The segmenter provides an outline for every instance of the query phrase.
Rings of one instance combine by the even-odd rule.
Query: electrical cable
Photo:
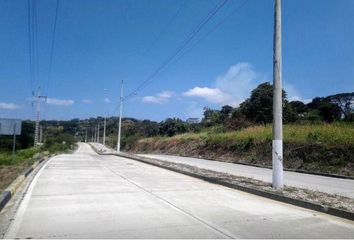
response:
[[[224,18],[216,24],[216,25],[200,38],[189,48],[180,55],[170,66],[175,64],[183,57],[193,49],[202,41],[214,32],[232,16],[235,14],[245,6],[249,0],[245,0],[234,10]]]
[[[59,0],[56,0],[56,6],[54,22],[53,27],[52,39],[51,43],[50,54],[49,66],[47,80],[47,92],[49,95],[51,80],[52,69],[53,59],[54,51],[56,35],[57,22],[58,16],[59,4]]]
[[[30,85],[30,91],[32,95],[33,93],[33,87],[34,83],[33,82],[32,64],[32,49],[31,32],[31,4],[30,0],[27,0],[28,16],[28,20],[27,24],[28,30],[28,43],[29,63],[29,67]]]
[[[163,69],[169,65],[172,61],[186,46],[203,28],[216,14],[227,2],[229,0],[224,0],[220,3],[208,13],[206,17],[197,25],[189,35],[175,50],[172,55],[168,58],[154,71],[136,88],[124,97],[123,100],[124,100],[134,95],[135,95],[153,81],[153,80]]]

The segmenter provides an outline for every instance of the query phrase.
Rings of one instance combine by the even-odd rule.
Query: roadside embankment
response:
[[[40,149],[31,148],[31,149],[22,150],[18,151],[16,158],[12,159],[11,155],[7,158],[11,159],[6,161],[6,155],[4,154],[1,155],[3,161],[0,161],[0,193],[23,172],[34,164],[39,160],[50,156],[50,152],[46,151],[40,151]]]
[[[198,133],[189,133],[178,135],[171,137],[156,137],[141,139],[132,144],[127,150],[133,153],[158,153],[201,158],[236,163],[242,163],[253,164],[267,167],[271,167],[271,146],[272,138],[271,125],[265,126],[256,126],[236,131],[226,132],[215,132],[211,130],[205,131]],[[288,169],[301,170],[313,172],[333,174],[348,176],[354,176],[354,124],[320,124],[316,125],[284,125],[284,167]]]

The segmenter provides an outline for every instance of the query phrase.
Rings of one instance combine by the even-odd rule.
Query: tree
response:
[[[220,112],[221,116],[221,121],[225,121],[227,119],[231,117],[233,111],[233,107],[232,107],[228,105],[224,105],[224,107],[223,105]]]
[[[308,104],[307,105],[308,108],[312,110],[317,110],[318,113],[322,120],[330,123],[336,120],[340,120],[342,112],[341,108],[337,105],[333,103],[329,102],[329,98],[324,98],[316,97]]]
[[[354,92],[350,93],[343,93],[327,96],[324,100],[331,103],[336,104],[341,110],[342,115],[345,120],[349,121],[351,120],[354,113]]]
[[[218,124],[220,124],[222,121],[222,119],[220,111],[216,110],[206,107],[204,107],[204,118],[202,119],[202,123],[207,126],[212,126]]]
[[[285,101],[283,106],[283,118],[284,122],[288,123],[291,122],[296,122],[296,121],[299,117],[299,115],[293,105],[292,105],[286,101]]]
[[[295,113],[299,115],[303,114],[307,111],[307,107],[306,106],[303,102],[299,101],[292,101],[288,103],[290,104],[289,105],[293,110]]]
[[[158,135],[159,131],[159,124],[156,122],[148,120],[143,120],[139,125],[139,132],[141,132],[143,136],[148,137],[152,137]]]
[[[251,96],[242,103],[240,105],[241,112],[250,120],[257,123],[262,123],[264,124],[272,122],[273,116],[272,110],[273,98],[273,89],[272,85],[268,82],[259,85],[251,92]],[[286,93],[283,89],[283,102],[287,105],[286,97]]]
[[[172,136],[177,134],[184,133],[187,131],[187,127],[186,125],[181,119],[177,118],[169,118],[164,121],[160,123],[160,134],[163,135]]]
[[[247,127],[252,126],[252,122],[249,121],[246,117],[241,111],[240,108],[235,108],[232,113],[231,118],[225,120],[225,125],[226,129],[233,130],[239,130]]]

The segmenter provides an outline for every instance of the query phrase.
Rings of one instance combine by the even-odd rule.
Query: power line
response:
[[[154,78],[155,77],[167,66],[171,63],[174,58],[185,48],[187,44],[191,42],[191,41],[203,28],[216,14],[227,2],[229,0],[223,0],[223,1],[215,6],[206,16],[192,31],[189,35],[175,50],[173,54],[169,57],[154,71],[136,88],[124,97],[124,100],[134,95],[138,92],[143,89],[149,84],[151,83]]]
[[[201,37],[191,46],[179,55],[169,66],[165,68],[162,72],[166,71],[167,69],[174,65],[178,62],[188,53],[192,50],[206,38],[211,34],[217,30],[220,26],[226,22],[229,18],[235,14],[246,5],[249,0],[245,0],[239,5],[229,14],[224,18],[219,21],[218,23]]]
[[[34,66],[34,78],[35,82],[37,82],[39,88],[39,67],[38,48],[38,43],[37,24],[37,1],[35,0],[33,0],[33,48]]]
[[[53,31],[51,44],[50,55],[49,66],[47,80],[47,92],[49,92],[50,88],[51,78],[52,66],[53,60],[54,50],[56,35],[56,30],[58,15],[59,4],[59,0],[57,0],[56,3],[55,17],[54,20]]]
[[[31,92],[33,93],[36,83],[36,79],[38,75],[38,67],[37,50],[36,48],[38,47],[37,42],[37,26],[36,5],[36,1],[32,0],[33,1],[29,0],[27,1],[28,13],[28,37],[29,59],[29,68],[30,82]]]
[[[235,14],[245,6],[249,0],[245,0],[229,14],[215,25],[214,27],[207,32],[201,37],[189,48],[180,55],[170,66],[175,64],[183,57],[193,49],[202,41],[215,31],[223,24],[232,16]]]
[[[30,79],[30,90],[32,94],[33,88],[33,82],[32,63],[32,49],[31,32],[31,7],[30,0],[27,1],[28,15],[28,41],[29,59],[29,69],[30,75],[29,73]]]
[[[175,53],[160,66],[161,71],[159,71],[159,68],[154,72],[157,73],[161,72],[163,67],[161,68],[162,65],[168,65],[168,61],[169,62],[174,59],[173,58],[179,54],[180,50],[182,50],[185,46],[185,45],[189,43],[192,39],[201,29],[220,9],[228,0],[224,0],[223,2],[219,3],[212,8],[208,13],[193,29],[189,34],[185,40],[181,42],[177,48],[176,47]],[[142,84],[123,98],[123,101],[128,98],[135,96],[139,90],[141,90],[149,84],[148,82],[146,85],[146,79]],[[112,113],[113,116],[117,111],[119,107],[117,104]],[[147,80],[151,79],[151,77],[154,73],[150,75],[147,79]],[[182,4],[180,8],[181,8],[186,4]],[[176,54],[177,50],[179,50],[178,53],[177,52]],[[180,11],[179,9],[178,12]]]
[[[152,74],[148,78],[132,95],[136,95],[139,90],[143,90],[145,88],[152,82],[153,78],[157,76],[163,70],[167,67],[172,60],[179,54],[196,35],[207,23],[227,1],[228,0],[224,0],[220,5],[216,5],[216,7],[210,12],[208,14],[194,29],[186,40],[179,45],[173,55],[169,58]],[[129,97],[128,95],[126,98]]]
[[[154,39],[149,46],[147,51],[146,52],[146,53],[150,51],[152,47],[156,46],[155,45],[167,31],[169,28],[175,21],[179,16],[182,11],[183,8],[186,4],[187,0],[184,0],[179,7],[176,12],[169,20],[164,26],[162,29]]]

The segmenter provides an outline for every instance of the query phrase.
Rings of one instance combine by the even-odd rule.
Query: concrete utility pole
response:
[[[274,19],[274,45],[273,68],[273,131],[272,154],[272,183],[273,187],[278,189],[283,187],[283,149],[282,116],[282,58],[281,23],[281,0],[275,0],[274,10],[275,8]]]
[[[39,143],[43,143],[43,128],[44,127],[40,126],[39,137]]]
[[[105,147],[106,137],[106,123],[107,115],[108,115],[106,111],[104,117],[104,121],[103,136],[103,141],[102,143]],[[106,97],[107,95],[108,89],[105,88],[104,91]]]
[[[97,140],[97,129],[98,128],[94,127],[94,141],[92,142],[96,142]]]
[[[13,144],[12,155],[12,159],[15,160],[15,155],[16,157],[15,153],[16,147],[16,123],[14,124],[13,135]]]
[[[103,136],[103,145],[105,145],[106,133],[106,115],[105,113],[104,121]]]
[[[100,133],[99,135],[100,126],[98,125],[100,125],[98,122],[97,129],[97,140],[96,140],[99,144],[99,139]]]
[[[120,152],[121,138],[121,127],[122,115],[123,99],[123,79],[121,82],[120,102],[120,111],[119,120],[118,135],[117,148],[117,152]]]
[[[41,98],[44,98],[46,101],[47,97],[45,96],[41,96],[40,93],[40,88],[38,88],[37,94],[38,95],[34,96],[36,103],[36,120],[35,129],[34,142],[34,146],[36,147],[38,146],[39,134],[39,130],[40,112],[40,106]]]
[[[86,126],[85,133],[85,144],[87,141],[88,133],[87,128]]]

